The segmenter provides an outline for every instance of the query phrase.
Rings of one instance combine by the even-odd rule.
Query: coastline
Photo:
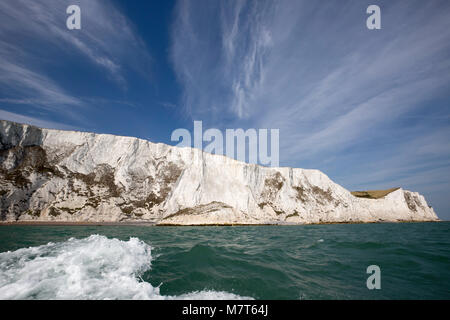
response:
[[[384,221],[362,222],[358,221],[346,222],[331,222],[309,223],[298,224],[294,223],[272,223],[250,224],[192,224],[188,225],[184,224],[160,224],[148,222],[74,222],[52,221],[24,221],[4,222],[0,222],[0,227],[5,226],[136,226],[159,227],[209,227],[214,226],[218,227],[243,226],[297,226],[320,225],[356,224],[388,224],[411,223],[429,223],[450,222],[445,220],[438,220],[420,221],[412,220],[410,221]]]
[[[53,221],[16,221],[14,222],[0,222],[0,226],[21,226],[19,225],[26,226],[155,226],[155,224],[148,222],[75,222]]]
[[[2,218],[5,222],[38,223],[80,225],[130,225],[146,223],[152,225],[262,225],[352,223],[361,223],[434,220],[438,217],[421,194],[399,188],[351,192],[333,181],[320,170],[283,167],[277,168],[250,164],[196,149],[143,143],[138,139],[117,136],[35,128],[7,121],[0,121],[0,133],[3,145],[9,146],[3,152],[3,159],[16,159],[21,165],[14,169],[9,168],[7,161],[3,160],[0,176],[2,183],[0,190]],[[134,168],[139,168],[139,175],[143,179],[134,179]],[[130,157],[129,149],[140,157]],[[203,176],[204,166],[208,166],[208,174]],[[65,156],[56,157],[57,153]]]

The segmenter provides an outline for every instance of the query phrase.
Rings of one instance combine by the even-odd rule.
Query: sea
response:
[[[450,222],[433,223],[332,224],[328,225],[280,226],[217,226],[189,227],[125,226],[0,226],[0,299],[87,299],[228,300],[250,299],[261,300],[281,300],[430,299],[450,299]],[[379,271],[374,279],[376,271],[368,266],[376,266]],[[369,286],[374,281],[378,283],[377,287]]]

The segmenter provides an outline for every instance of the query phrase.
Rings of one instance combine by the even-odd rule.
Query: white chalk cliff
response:
[[[222,156],[209,154],[193,148],[179,148],[129,137],[68,131],[50,130],[0,120],[0,222],[23,221],[109,222],[144,221],[159,224],[245,224],[359,222],[398,221],[437,221],[438,217],[421,194],[399,189],[380,199],[358,198],[317,170],[307,170],[291,168],[271,168],[248,164]]]

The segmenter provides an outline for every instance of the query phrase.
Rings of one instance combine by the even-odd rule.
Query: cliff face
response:
[[[438,219],[432,208],[428,206],[423,196],[417,193],[399,189],[380,199],[368,199],[355,197],[349,191],[331,181],[327,176],[319,171],[288,168],[270,168],[247,164],[229,158],[204,153],[197,149],[179,148],[128,137],[42,129],[0,120],[0,221],[86,221],[99,222],[144,221],[162,224],[243,224],[347,222],[406,221],[433,221]]]

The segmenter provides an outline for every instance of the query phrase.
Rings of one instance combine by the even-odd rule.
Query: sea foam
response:
[[[150,283],[140,280],[143,273],[151,269],[152,255],[152,247],[137,238],[130,238],[127,242],[98,235],[92,235],[83,239],[72,239],[59,243],[50,243],[41,246],[20,249],[12,252],[0,253],[0,299],[100,299],[114,299],[185,300],[251,299],[226,292],[208,291],[198,291],[175,296],[165,296],[160,294],[159,287],[153,287]]]

